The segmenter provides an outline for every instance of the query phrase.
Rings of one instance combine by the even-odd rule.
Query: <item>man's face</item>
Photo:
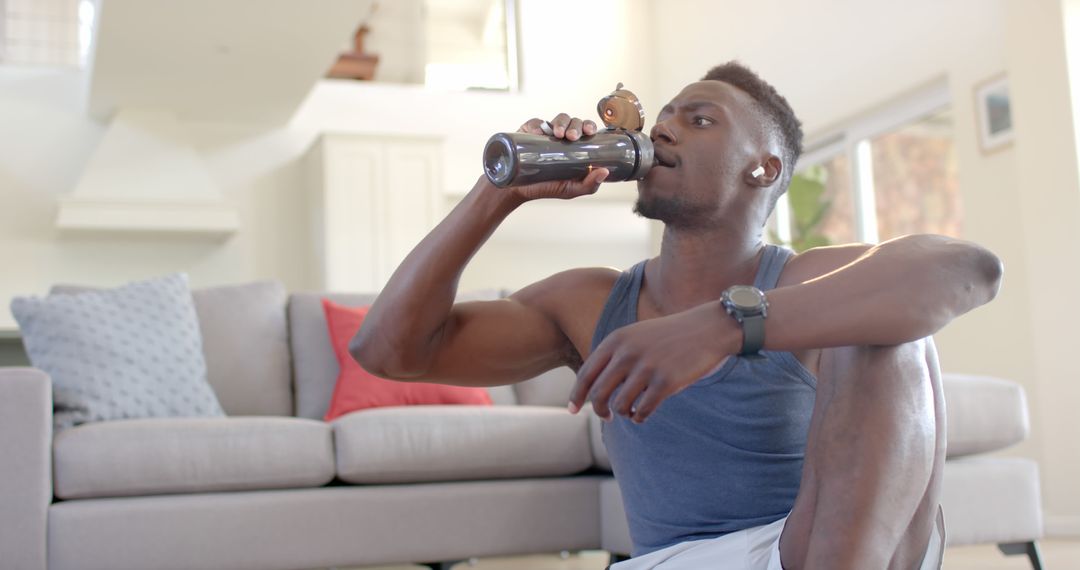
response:
[[[634,210],[644,217],[660,220],[673,227],[707,227],[718,221],[731,206],[756,197],[741,183],[744,173],[759,157],[766,145],[763,130],[752,99],[748,94],[724,82],[707,80],[688,85],[662,109],[650,134],[654,143],[658,163],[652,168],[646,178],[638,182],[639,198]]]

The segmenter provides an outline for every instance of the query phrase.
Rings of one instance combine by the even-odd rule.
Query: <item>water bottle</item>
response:
[[[594,169],[605,168],[610,172],[605,181],[624,181],[644,178],[654,163],[653,146],[648,136],[636,131],[611,130],[599,132],[572,142],[564,139],[527,133],[497,133],[490,138],[484,149],[484,171],[490,181],[498,187],[515,186],[555,180],[581,180]]]
[[[497,133],[488,140],[483,153],[483,165],[486,176],[497,187],[517,186],[556,180],[582,180],[594,169],[605,168],[610,172],[605,181],[622,181],[643,179],[655,163],[653,146],[650,137],[641,132],[644,125],[644,112],[636,96],[619,83],[614,92],[598,102],[598,112],[607,129],[574,141],[528,133]]]

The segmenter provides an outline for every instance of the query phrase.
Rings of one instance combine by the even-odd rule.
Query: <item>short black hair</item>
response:
[[[783,151],[784,170],[780,187],[774,199],[778,198],[788,188],[795,164],[801,154],[803,134],[800,122],[786,99],[778,93],[774,87],[759,77],[756,73],[735,60],[711,68],[701,80],[715,80],[727,83],[743,91],[756,101],[760,110],[767,122],[767,127],[778,135]]]

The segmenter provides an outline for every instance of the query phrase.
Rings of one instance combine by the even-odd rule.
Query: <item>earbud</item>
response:
[[[751,175],[756,178],[760,178],[765,172],[765,171],[764,167],[759,165],[754,171],[752,171]]]

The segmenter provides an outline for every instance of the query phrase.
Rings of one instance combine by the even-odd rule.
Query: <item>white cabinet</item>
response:
[[[383,287],[400,262],[437,222],[436,216],[442,195],[441,188],[442,141],[433,138],[377,136],[329,133],[319,137],[308,154],[310,226],[313,234],[315,286],[326,291],[377,292]]]

